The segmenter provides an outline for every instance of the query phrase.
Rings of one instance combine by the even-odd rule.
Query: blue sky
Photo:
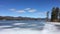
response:
[[[46,17],[46,13],[47,11],[51,12],[51,9],[54,7],[60,7],[60,0],[0,0],[0,16],[15,16],[16,17],[17,16],[28,17],[41,18],[45,18]]]

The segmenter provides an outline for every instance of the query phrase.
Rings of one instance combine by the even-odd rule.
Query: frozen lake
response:
[[[60,34],[60,27],[59,29],[60,26],[55,26],[55,24],[50,24],[45,22],[37,21],[1,21],[0,24],[0,34]]]

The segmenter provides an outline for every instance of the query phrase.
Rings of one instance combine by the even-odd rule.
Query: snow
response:
[[[55,24],[49,24],[49,23],[48,24],[45,24],[44,29],[43,30],[32,30],[32,28],[18,28],[16,27],[16,28],[11,28],[11,29],[3,29],[3,30],[0,30],[0,34],[60,34],[60,30],[59,29],[57,29],[57,27],[55,26]],[[1,26],[1,27],[6,27],[6,26]],[[34,26],[35,26],[35,23]],[[8,27],[8,26],[7,27]],[[9,27],[10,27],[10,26]]]
[[[0,31],[0,34],[39,34],[40,32],[41,31],[37,31],[28,29],[22,29],[16,28],[18,29],[14,28],[16,29],[7,29]]]
[[[47,22],[47,23],[56,25],[60,25],[60,22]]]

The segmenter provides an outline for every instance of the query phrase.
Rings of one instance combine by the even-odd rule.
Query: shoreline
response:
[[[47,24],[51,24],[55,25],[60,26],[60,22],[47,22]]]

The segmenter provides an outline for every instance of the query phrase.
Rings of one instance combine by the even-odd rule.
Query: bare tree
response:
[[[47,21],[49,21],[49,12],[48,10],[46,17],[47,15]]]

